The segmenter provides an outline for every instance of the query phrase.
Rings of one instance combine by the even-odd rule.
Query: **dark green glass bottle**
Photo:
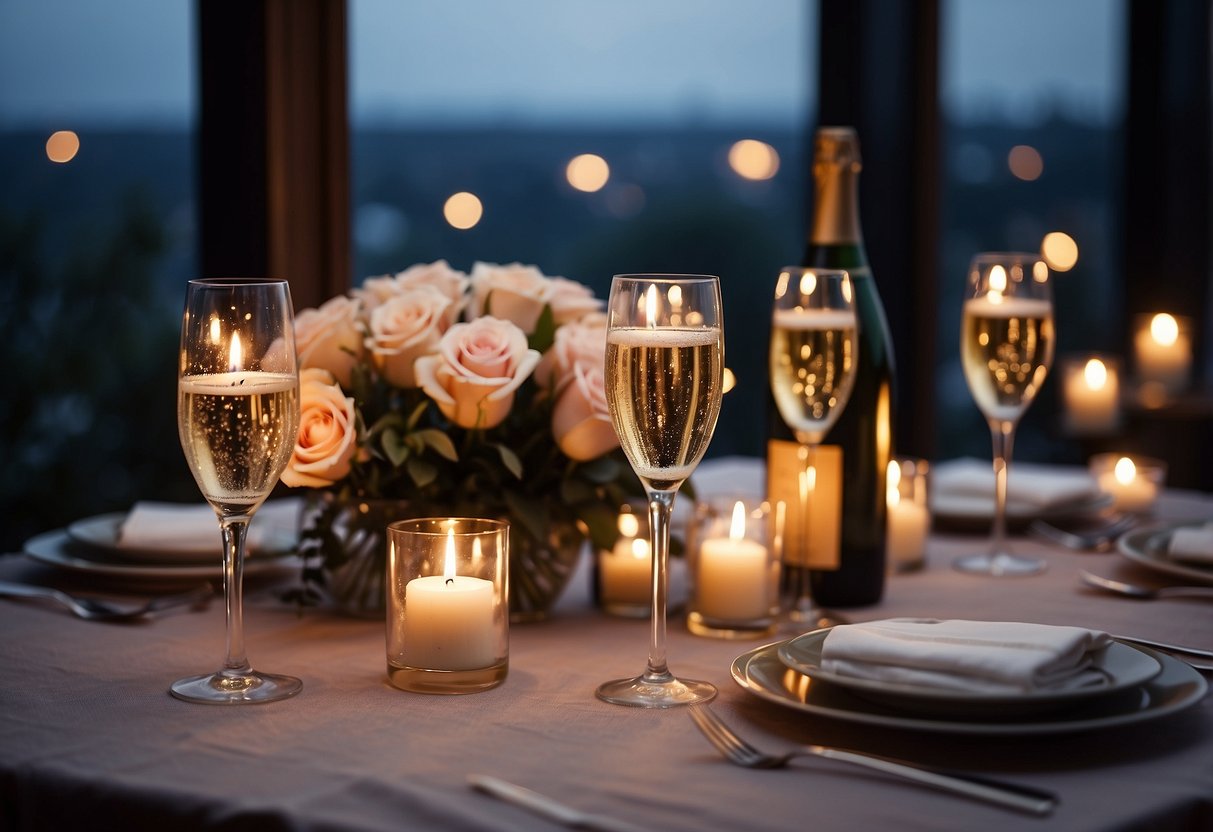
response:
[[[860,326],[860,345],[856,380],[848,403],[822,444],[842,449],[842,495],[840,549],[837,570],[811,570],[811,583],[814,600],[823,607],[847,607],[874,604],[882,598],[885,583],[887,518],[886,471],[893,450],[894,362],[891,338],[880,297],[868,263],[862,237],[858,206],[858,174],[862,169],[856,132],[850,127],[822,127],[815,135],[813,173],[815,188],[814,215],[801,265],[848,270],[854,282],[856,311]],[[791,433],[776,413],[771,420],[773,439],[791,438]]]

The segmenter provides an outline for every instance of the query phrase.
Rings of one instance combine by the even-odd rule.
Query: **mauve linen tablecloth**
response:
[[[468,789],[467,773],[493,774],[575,804],[656,830],[1044,830],[1213,829],[1213,702],[1208,698],[1183,713],[1139,725],[1091,733],[1038,737],[967,737],[858,726],[794,712],[747,695],[728,676],[731,660],[757,644],[692,637],[676,617],[670,621],[669,656],[675,673],[715,682],[721,692],[713,707],[751,739],[775,746],[793,741],[837,744],[940,766],[984,772],[1057,791],[1063,803],[1047,820],[1030,818],[836,763],[812,760],[778,771],[743,770],[724,763],[680,710],[650,711],[606,705],[592,696],[598,682],[641,671],[649,624],[606,617],[588,604],[588,570],[581,571],[551,621],[511,628],[510,676],[500,689],[468,696],[425,696],[397,691],[385,682],[383,625],[282,606],[273,587],[253,587],[246,599],[247,650],[256,668],[303,677],[305,690],[294,699],[262,706],[227,708],[185,704],[167,695],[172,679],[217,668],[223,644],[223,604],[216,602],[207,613],[169,613],[141,627],[79,621],[49,607],[0,601],[0,827],[12,829],[504,830],[554,829],[547,821]],[[850,613],[857,619],[926,616],[1066,623],[1213,648],[1213,604],[1197,601],[1138,602],[1096,594],[1078,585],[1078,569],[1148,579],[1152,576],[1115,554],[1079,554],[1023,538],[1017,548],[1050,559],[1050,570],[1037,577],[1000,580],[959,574],[947,568],[952,557],[981,543],[979,537],[933,536],[923,572],[892,577],[884,603]],[[1161,517],[1213,517],[1213,499],[1171,492],[1159,509]],[[0,558],[0,577],[48,582],[59,576],[20,557]]]

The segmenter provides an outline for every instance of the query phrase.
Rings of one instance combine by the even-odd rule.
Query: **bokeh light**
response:
[[[766,180],[772,178],[779,169],[780,161],[777,151],[767,143],[751,139],[744,139],[732,144],[728,154],[729,164],[733,171],[743,178],[751,180]]]
[[[483,214],[483,207],[479,197],[469,192],[458,192],[449,197],[444,205],[443,213],[446,221],[456,229],[467,230],[478,224]]]
[[[566,179],[572,187],[580,191],[590,193],[599,191],[606,185],[610,176],[610,170],[606,161],[600,156],[593,154],[581,154],[570,160],[566,168]]]
[[[1043,239],[1041,247],[1041,253],[1048,265],[1056,271],[1063,272],[1068,271],[1074,267],[1078,261],[1079,251],[1076,241],[1070,236],[1063,232],[1049,232]]]
[[[67,130],[53,132],[46,142],[46,153],[49,160],[58,163],[66,163],[72,160],[78,152],[80,145],[79,138],[75,132]]]
[[[1024,181],[1033,181],[1039,178],[1043,172],[1043,160],[1039,152],[1034,148],[1027,145],[1017,145],[1012,148],[1008,155],[1008,165],[1013,175]]]

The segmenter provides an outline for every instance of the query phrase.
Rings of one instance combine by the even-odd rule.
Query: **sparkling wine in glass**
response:
[[[817,622],[824,618],[811,597],[809,559],[812,530],[810,510],[816,485],[815,451],[847,405],[855,381],[859,347],[859,327],[851,278],[845,270],[793,267],[783,268],[777,281],[773,312],[769,358],[770,385],[778,411],[800,443],[800,462],[797,552],[792,578],[796,597],[788,616],[797,623]],[[784,548],[790,548],[790,542],[784,539]]]
[[[995,507],[989,551],[961,557],[953,565],[961,571],[999,576],[1035,574],[1046,567],[1044,560],[1011,554],[1006,539],[1007,482],[1015,429],[1021,416],[1034,399],[1051,366],[1054,349],[1054,329],[1052,291],[1048,266],[1039,256],[1025,253],[985,253],[974,256],[966,279],[960,344],[963,369],[973,398],[989,424],[993,441],[993,465],[995,480]]]
[[[675,678],[667,667],[665,644],[668,591],[669,524],[676,493],[703,457],[712,436],[720,410],[723,379],[723,325],[718,277],[695,275],[620,275],[613,278],[608,304],[608,332],[606,356],[606,394],[611,418],[624,451],[648,494],[652,561],[652,611],[648,664],[641,676],[606,682],[595,691],[598,697],[611,703],[643,707],[670,707],[712,700],[717,689],[708,682]]]
[[[299,425],[299,386],[294,341],[292,304],[286,280],[206,279],[189,281],[181,333],[178,387],[178,428],[186,460],[204,496],[216,512],[222,536],[227,625],[226,659],[218,672],[178,680],[169,689],[174,696],[187,701],[214,704],[238,704],[268,702],[293,696],[303,685],[298,678],[254,672],[245,655],[242,613],[242,583],[246,534],[252,516],[276,484],[291,455]]]

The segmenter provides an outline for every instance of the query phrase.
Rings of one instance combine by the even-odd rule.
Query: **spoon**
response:
[[[29,598],[53,601],[65,607],[74,615],[82,619],[118,623],[128,623],[141,620],[151,613],[179,606],[199,607],[209,602],[215,592],[209,583],[184,593],[155,597],[144,603],[135,606],[119,604],[93,597],[74,596],[49,587],[7,582],[0,582],[0,597]]]
[[[1213,599],[1213,586],[1175,586],[1156,589],[1100,576],[1082,569],[1079,578],[1087,585],[1111,593],[1142,600],[1148,600],[1175,597],[1186,597]]]

